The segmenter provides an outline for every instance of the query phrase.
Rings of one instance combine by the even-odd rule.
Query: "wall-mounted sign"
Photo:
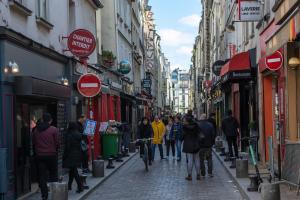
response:
[[[86,135],[94,135],[95,133],[96,125],[97,127],[97,122],[93,120],[86,120],[85,124],[84,133]]]
[[[92,54],[95,49],[96,45],[96,41],[94,36],[90,31],[83,29],[77,29],[70,34],[68,38],[68,48],[71,52],[74,55],[80,58],[84,58],[87,57]]]
[[[125,60],[123,61],[121,61],[119,66],[118,71],[119,72],[122,74],[128,74],[131,70],[131,65],[129,61]]]
[[[151,88],[152,81],[150,80],[152,79],[143,79],[142,84],[143,88]]]
[[[239,21],[258,21],[261,19],[262,15],[262,5],[259,1],[255,0],[240,0],[238,1],[239,9]]]
[[[77,83],[77,86],[79,93],[85,97],[93,97],[97,95],[101,90],[101,80],[94,74],[85,74],[80,77]]]
[[[277,51],[271,55],[265,58],[267,59],[265,60],[267,68],[272,71],[276,71],[280,69],[282,65],[283,61],[283,56],[281,52],[279,51]]]

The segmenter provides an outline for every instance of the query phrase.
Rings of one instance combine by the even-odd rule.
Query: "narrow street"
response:
[[[162,199],[167,200],[229,200],[239,200],[243,199],[226,172],[218,160],[214,157],[214,173],[215,177],[211,178],[207,177],[198,182],[194,179],[191,183],[185,180],[186,172],[186,165],[185,161],[178,162],[171,160],[159,160],[158,157],[150,169],[148,173],[144,171],[144,165],[139,156],[136,156],[94,191],[87,199],[92,200],[98,200],[99,198],[107,200],[115,200],[119,199],[124,200],[158,200]]]

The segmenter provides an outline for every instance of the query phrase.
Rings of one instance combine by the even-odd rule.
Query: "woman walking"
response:
[[[197,180],[200,180],[200,163],[199,152],[200,148],[199,135],[200,130],[197,124],[192,117],[188,116],[184,118],[183,125],[183,152],[187,154],[187,167],[188,175],[185,180],[191,181],[192,179],[192,175],[193,167],[195,166],[196,171],[197,175]]]
[[[175,118],[175,121],[172,127],[171,133],[173,138],[174,136],[175,140],[177,154],[177,161],[181,161],[182,142],[183,136],[182,129],[182,125],[180,119],[179,115],[178,117],[177,115]]]
[[[174,120],[172,116],[171,115],[168,119],[168,124],[166,125],[166,129],[165,140],[167,151],[167,159],[169,159],[170,147],[172,150],[172,155],[174,160],[176,159],[175,154],[175,136],[172,132],[172,129]]]
[[[75,122],[70,122],[69,125],[65,140],[65,145],[64,156],[63,160],[64,168],[68,168],[69,170],[69,177],[68,186],[69,190],[72,190],[72,184],[74,179],[74,177],[77,184],[77,191],[75,192],[79,193],[83,191],[83,185],[80,179],[77,168],[81,166],[82,162],[82,152],[81,148],[82,134],[79,132],[77,123]]]

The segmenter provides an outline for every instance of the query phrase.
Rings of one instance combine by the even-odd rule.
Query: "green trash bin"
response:
[[[118,143],[119,137],[118,139],[118,134],[104,134],[102,137],[103,154],[103,158],[106,159],[112,156],[117,156],[118,150]]]

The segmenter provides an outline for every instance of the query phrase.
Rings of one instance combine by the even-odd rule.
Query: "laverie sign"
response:
[[[239,9],[239,21],[258,21],[261,19],[262,15],[262,6],[260,2],[259,1],[251,0],[240,0],[238,1]]]

